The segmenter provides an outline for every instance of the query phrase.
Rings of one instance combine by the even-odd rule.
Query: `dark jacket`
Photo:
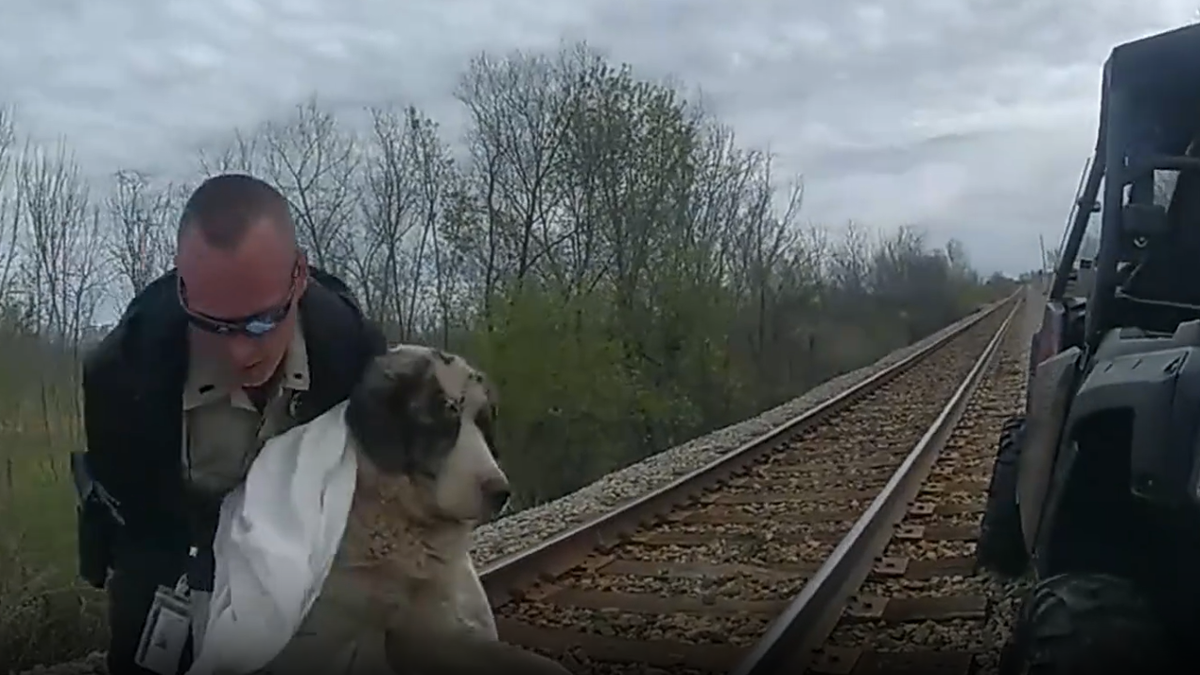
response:
[[[105,548],[119,547],[123,542],[172,549],[189,544],[189,507],[181,467],[182,395],[187,373],[186,316],[178,300],[176,275],[173,270],[153,282],[131,302],[117,325],[85,360],[83,376],[84,410],[87,445],[86,464],[91,476],[119,503],[118,510],[125,521]],[[372,356],[382,353],[387,346],[380,330],[363,316],[347,286],[335,277],[311,267],[310,283],[299,303],[309,359],[310,387],[297,401],[297,421],[302,424],[318,416],[346,398]],[[83,576],[101,586],[106,569],[81,570]],[[81,567],[86,567],[85,540],[100,538],[80,532]],[[109,560],[98,560],[90,566],[108,568]],[[108,558],[103,550],[94,554]]]
[[[177,278],[173,271],[163,275],[132,300],[117,325],[85,360],[83,377],[86,453],[80,465],[111,499],[86,499],[77,516],[80,576],[97,587],[107,586],[110,642],[105,660],[110,675],[151,675],[135,664],[135,654],[158,585],[173,586],[184,572],[193,588],[212,587],[212,537],[219,513],[219,503],[200,501],[186,491],[182,464],[182,398],[187,372],[187,320],[177,296]],[[362,315],[348,288],[339,279],[310,267],[310,283],[299,304],[309,361],[310,389],[300,394],[294,411],[299,424],[312,420],[347,397],[371,358],[387,349],[382,332]],[[191,644],[187,641],[180,673],[190,662]],[[196,545],[200,555],[188,561],[188,544]]]

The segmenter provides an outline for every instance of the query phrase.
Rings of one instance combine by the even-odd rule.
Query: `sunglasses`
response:
[[[280,303],[255,314],[238,318],[217,318],[193,310],[188,307],[186,286],[181,277],[177,277],[179,300],[191,325],[204,332],[220,336],[242,335],[254,338],[263,337],[277,328],[289,314],[295,297],[300,269],[298,260],[292,272],[288,293]]]

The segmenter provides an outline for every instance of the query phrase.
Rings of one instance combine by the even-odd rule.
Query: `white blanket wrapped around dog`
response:
[[[267,442],[251,466],[245,482],[224,499],[214,542],[215,578],[207,615],[193,617],[204,628],[197,636],[196,658],[187,675],[246,674],[265,667],[284,649],[302,623],[326,579],[344,533],[356,483],[357,462],[344,421],[344,402],[307,424],[295,428]]]

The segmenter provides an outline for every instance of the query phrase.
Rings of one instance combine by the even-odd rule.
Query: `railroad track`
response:
[[[813,587],[829,587],[829,566],[867,549],[861,542],[846,550],[846,542],[862,538],[863,522],[897,513],[878,505],[904,496],[895,484],[910,488],[925,465],[913,459],[917,449],[943,441],[988,367],[1024,293],[982,312],[973,323],[759,439],[641,499],[482,570],[481,577],[495,609],[501,639],[558,658],[576,673],[718,673],[738,669],[759,674],[793,660],[793,616]],[[954,542],[968,542],[975,528],[964,519],[963,524],[924,529],[919,540],[954,549]],[[981,493],[987,478],[973,474],[963,480],[963,491]],[[843,595],[849,595],[853,574],[836,576]],[[971,517],[974,512],[936,514],[939,518]],[[873,543],[882,545],[875,525]]]
[[[830,557],[819,578],[789,608],[758,647],[735,670],[736,675],[762,675],[779,672],[814,675],[892,675],[928,673],[943,675],[995,672],[1008,618],[1000,606],[1010,601],[1009,587],[976,567],[975,544],[999,436],[1006,419],[1023,409],[1027,331],[1011,330],[974,394],[961,405],[961,414],[924,448],[914,450],[910,471],[897,473],[891,500],[880,499],[874,519],[863,518],[864,527],[842,542],[842,556]]]

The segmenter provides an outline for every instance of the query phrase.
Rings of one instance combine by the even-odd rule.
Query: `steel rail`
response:
[[[959,421],[1023,304],[1023,299],[1015,303],[1005,320],[939,415],[894,473],[884,487],[818,570],[784,611],[769,626],[763,637],[730,674],[735,675],[774,675],[778,673],[804,673],[818,650],[837,625],[844,603],[868,577],[877,556],[881,555],[891,538],[894,527],[904,518],[908,504],[917,496],[947,440]]]
[[[1010,305],[1019,306],[1022,289],[980,311],[976,317],[930,344],[768,432],[732,450],[709,463],[659,488],[588,521],[566,530],[530,548],[494,561],[480,570],[480,578],[493,608],[521,598],[525,589],[538,582],[555,578],[580,564],[593,552],[607,550],[644,524],[680,505],[696,499],[706,490],[723,482],[743,468],[755,462],[793,436],[820,423],[888,383],[978,324]]]

